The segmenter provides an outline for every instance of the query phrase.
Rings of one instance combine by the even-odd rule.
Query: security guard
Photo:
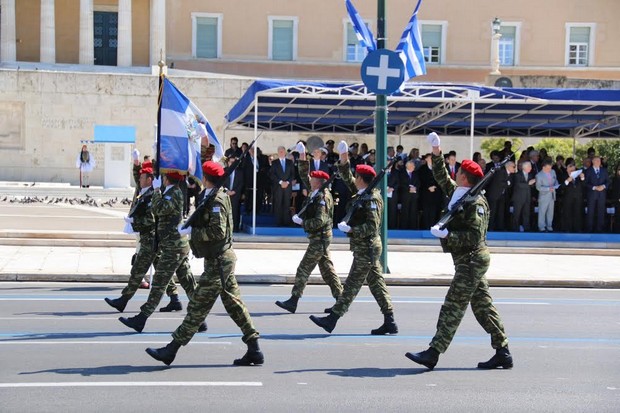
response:
[[[209,195],[211,191],[217,190],[217,194],[206,205],[203,213],[193,226],[184,230],[180,224],[177,229],[180,234],[190,233],[192,250],[196,257],[204,257],[204,270],[188,306],[188,312],[182,323],[172,334],[173,339],[167,346],[157,349],[147,347],[146,352],[154,358],[168,365],[172,363],[180,347],[188,344],[212,308],[219,295],[226,310],[235,323],[239,326],[243,334],[242,340],[247,344],[248,350],[242,358],[234,360],[233,364],[245,366],[263,364],[264,358],[258,343],[259,334],[254,325],[247,309],[241,299],[238,285],[234,273],[236,258],[232,245],[233,220],[230,199],[223,188],[214,189],[215,183],[225,174],[222,166],[216,162],[208,161],[203,164],[203,182],[205,189],[203,196]]]
[[[490,263],[490,256],[486,241],[486,236],[489,219],[489,206],[484,196],[480,195],[474,202],[464,205],[462,212],[456,214],[444,230],[435,225],[431,229],[431,233],[440,239],[443,250],[451,253],[456,272],[440,312],[436,332],[427,350],[417,353],[406,353],[407,358],[432,370],[438,362],[439,355],[447,350],[470,303],[476,319],[491,337],[492,346],[497,352],[489,361],[478,363],[479,369],[513,368],[513,360],[508,348],[508,338],[505,334],[503,324],[490,296],[488,282],[485,275]],[[440,147],[440,139],[434,132],[427,137],[432,147],[433,176],[445,194],[451,197],[448,209],[452,206],[473,186],[485,175],[478,164],[469,160],[464,160],[456,176],[456,182],[449,178]]]
[[[330,255],[329,247],[332,241],[333,215],[333,200],[328,188],[320,191],[321,187],[330,176],[324,171],[316,170],[310,172],[310,180],[308,180],[309,163],[306,159],[306,153],[305,146],[301,142],[297,144],[296,151],[300,153],[299,168],[299,174],[305,187],[311,189],[311,194],[306,198],[302,207],[307,207],[303,219],[296,214],[292,219],[296,224],[303,226],[304,230],[308,235],[309,243],[305,254],[297,269],[294,286],[291,297],[285,301],[276,301],[276,305],[292,313],[296,311],[298,302],[302,295],[311,273],[318,264],[322,278],[330,288],[333,297],[337,300],[342,292],[342,285],[336,273]]]
[[[382,247],[379,233],[381,225],[383,206],[382,197],[378,189],[374,188],[371,192],[369,198],[363,202],[361,208],[355,211],[348,223],[342,222],[338,224],[338,228],[350,237],[350,248],[353,253],[353,262],[348,276],[345,282],[343,293],[331,309],[326,309],[330,314],[324,317],[309,316],[313,322],[328,332],[332,332],[339,318],[345,314],[366,280],[373,296],[379,305],[384,317],[384,322],[379,328],[371,330],[371,334],[376,335],[395,334],[399,332],[394,319],[392,302],[386,286],[380,262]],[[350,210],[351,206],[370,184],[376,175],[375,169],[368,165],[357,165],[356,170],[356,176],[353,180],[348,158],[348,144],[342,140],[338,146],[340,161],[338,168],[342,179],[354,194],[346,209]]]

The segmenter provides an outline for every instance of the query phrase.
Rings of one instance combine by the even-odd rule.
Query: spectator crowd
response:
[[[606,232],[620,232],[620,165],[606,165],[604,159],[597,155],[594,148],[589,148],[586,158],[578,160],[569,157],[557,156],[555,160],[547,156],[546,150],[530,147],[518,154],[513,153],[510,141],[506,141],[502,150],[492,152],[486,161],[478,151],[473,158],[485,172],[498,167],[484,192],[490,206],[489,231],[597,233]],[[300,208],[308,192],[299,176],[298,165],[299,153],[280,145],[276,154],[270,156],[263,154],[259,148],[251,148],[243,163],[227,184],[233,205],[236,231],[240,230],[241,211],[252,212],[253,190],[257,191],[257,212],[265,214],[273,214],[275,226],[293,226],[291,218]],[[438,221],[448,201],[433,178],[431,153],[421,154],[416,147],[407,152],[399,145],[387,149],[388,162],[395,158],[395,163],[387,175],[387,200],[388,228],[408,230],[428,229]],[[324,147],[314,148],[310,158],[310,171],[320,170],[333,175],[339,156],[334,150],[334,140],[328,140]],[[335,204],[333,222],[340,222],[345,213],[345,207],[352,194],[337,176],[331,186]],[[376,152],[365,144],[352,143],[349,148],[349,157],[352,170],[360,164],[375,166]],[[238,139],[233,137],[225,154],[229,164],[247,150],[248,144],[238,145]],[[444,153],[448,174],[454,178],[460,166],[456,151]],[[510,160],[500,167],[500,162],[506,158]],[[253,171],[256,157],[256,173]]]

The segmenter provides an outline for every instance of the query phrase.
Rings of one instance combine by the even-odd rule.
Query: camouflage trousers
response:
[[[259,333],[255,328],[249,313],[240,296],[240,291],[234,273],[236,258],[234,251],[231,247],[216,259],[204,259],[204,271],[199,280],[195,291],[188,306],[186,315],[182,323],[172,334],[173,339],[181,345],[187,345],[198,330],[199,324],[205,320],[219,296],[228,314],[241,330],[243,334],[242,340],[246,343],[250,340],[259,338]]]
[[[151,265],[157,266],[157,263],[159,258],[154,249],[154,241],[152,237],[146,236],[142,236],[140,237],[135,260],[132,267],[127,285],[122,291],[121,295],[131,298],[134,296],[141,282]],[[176,285],[172,279],[166,289],[166,294],[169,296],[177,293]]]
[[[164,293],[171,282],[175,272],[183,289],[190,300],[196,287],[196,282],[191,271],[188,255],[189,251],[166,248],[162,248],[160,257],[156,266],[147,302],[141,306],[141,312],[148,317],[153,313],[159,304]]]
[[[442,353],[446,351],[452,340],[470,302],[476,319],[486,332],[490,334],[492,347],[497,349],[507,345],[508,341],[502,322],[490,296],[488,282],[485,275],[490,263],[490,256],[488,250],[485,246],[470,253],[460,254],[452,254],[455,267],[455,274],[443,304],[441,308],[437,324],[437,331],[430,344],[433,348]]]
[[[335,271],[333,263],[330,256],[329,246],[332,238],[330,235],[323,238],[315,237],[309,237],[309,244],[305,253],[297,269],[294,286],[292,290],[292,295],[298,297],[302,296],[310,275],[318,263],[319,268],[322,278],[329,287],[331,291],[332,296],[337,299],[342,293],[342,286],[340,280]]]
[[[333,313],[341,317],[347,312],[350,306],[362,287],[364,281],[367,281],[369,289],[379,306],[383,314],[393,313],[393,308],[390,296],[386,286],[380,261],[382,247],[380,238],[377,237],[371,240],[351,240],[351,249],[353,253],[353,262],[346,280],[342,294],[338,299],[333,308]]]

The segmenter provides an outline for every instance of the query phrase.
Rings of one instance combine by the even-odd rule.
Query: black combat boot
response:
[[[477,367],[480,369],[494,369],[498,368],[511,369],[513,366],[513,360],[508,348],[508,346],[496,349],[496,354],[492,358],[485,362],[480,362]]]
[[[371,335],[376,335],[397,334],[398,332],[398,328],[395,322],[393,313],[385,313],[384,316],[384,322],[379,328],[371,330]]]
[[[406,353],[406,357],[413,361],[426,367],[430,370],[433,370],[438,361],[439,355],[440,354],[437,350],[430,346],[427,350],[417,353],[409,353],[411,352]]]
[[[264,358],[263,354],[260,350],[258,342],[258,339],[254,339],[247,342],[248,349],[242,358],[234,360],[233,364],[237,366],[241,366],[262,365],[264,362]]]
[[[140,312],[139,314],[133,317],[127,318],[123,317],[119,317],[119,321],[121,321],[125,325],[131,328],[140,333],[141,333],[143,329],[148,318],[144,313]]]
[[[205,321],[204,321],[199,325],[198,330],[198,332],[203,332],[207,331],[207,325]]]
[[[181,311],[183,308],[181,302],[180,302],[177,294],[175,294],[170,296],[170,302],[159,310],[160,312],[164,312]]]
[[[322,317],[310,316],[310,318],[314,323],[322,328],[329,333],[331,333],[335,327],[337,322],[340,317],[332,312],[327,317]]]
[[[281,308],[286,310],[290,312],[291,313],[295,313],[298,305],[299,297],[293,296],[291,296],[288,300],[284,301],[276,301],[275,304]]]
[[[147,348],[145,351],[152,357],[157,360],[162,362],[167,365],[169,365],[173,362],[178,351],[181,346],[179,343],[173,340],[164,347],[157,349],[151,348]]]
[[[324,309],[324,313],[329,314],[331,314],[333,310],[333,306],[331,307],[329,307]]]
[[[106,298],[104,299],[107,304],[116,309],[120,312],[122,313],[131,297],[123,295],[120,296],[120,297],[116,299],[112,299]]]

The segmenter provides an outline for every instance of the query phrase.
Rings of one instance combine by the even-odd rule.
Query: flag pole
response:
[[[156,161],[154,175],[159,179],[160,173],[160,165],[161,143],[161,108],[163,89],[164,70],[165,64],[162,51],[160,49],[160,60],[158,63],[159,68],[158,85],[158,101],[157,120],[157,124]]]
[[[387,99],[386,95],[376,95],[375,123],[376,141],[376,169],[381,170],[386,167],[387,157]],[[384,177],[378,186],[381,191],[384,206],[382,216],[380,234],[382,246],[381,263],[384,273],[388,274],[389,272],[387,257],[387,225],[388,219],[387,214],[387,178]],[[378,0],[377,23],[377,49],[385,49],[385,44],[386,22],[385,15],[386,9],[385,0]]]

